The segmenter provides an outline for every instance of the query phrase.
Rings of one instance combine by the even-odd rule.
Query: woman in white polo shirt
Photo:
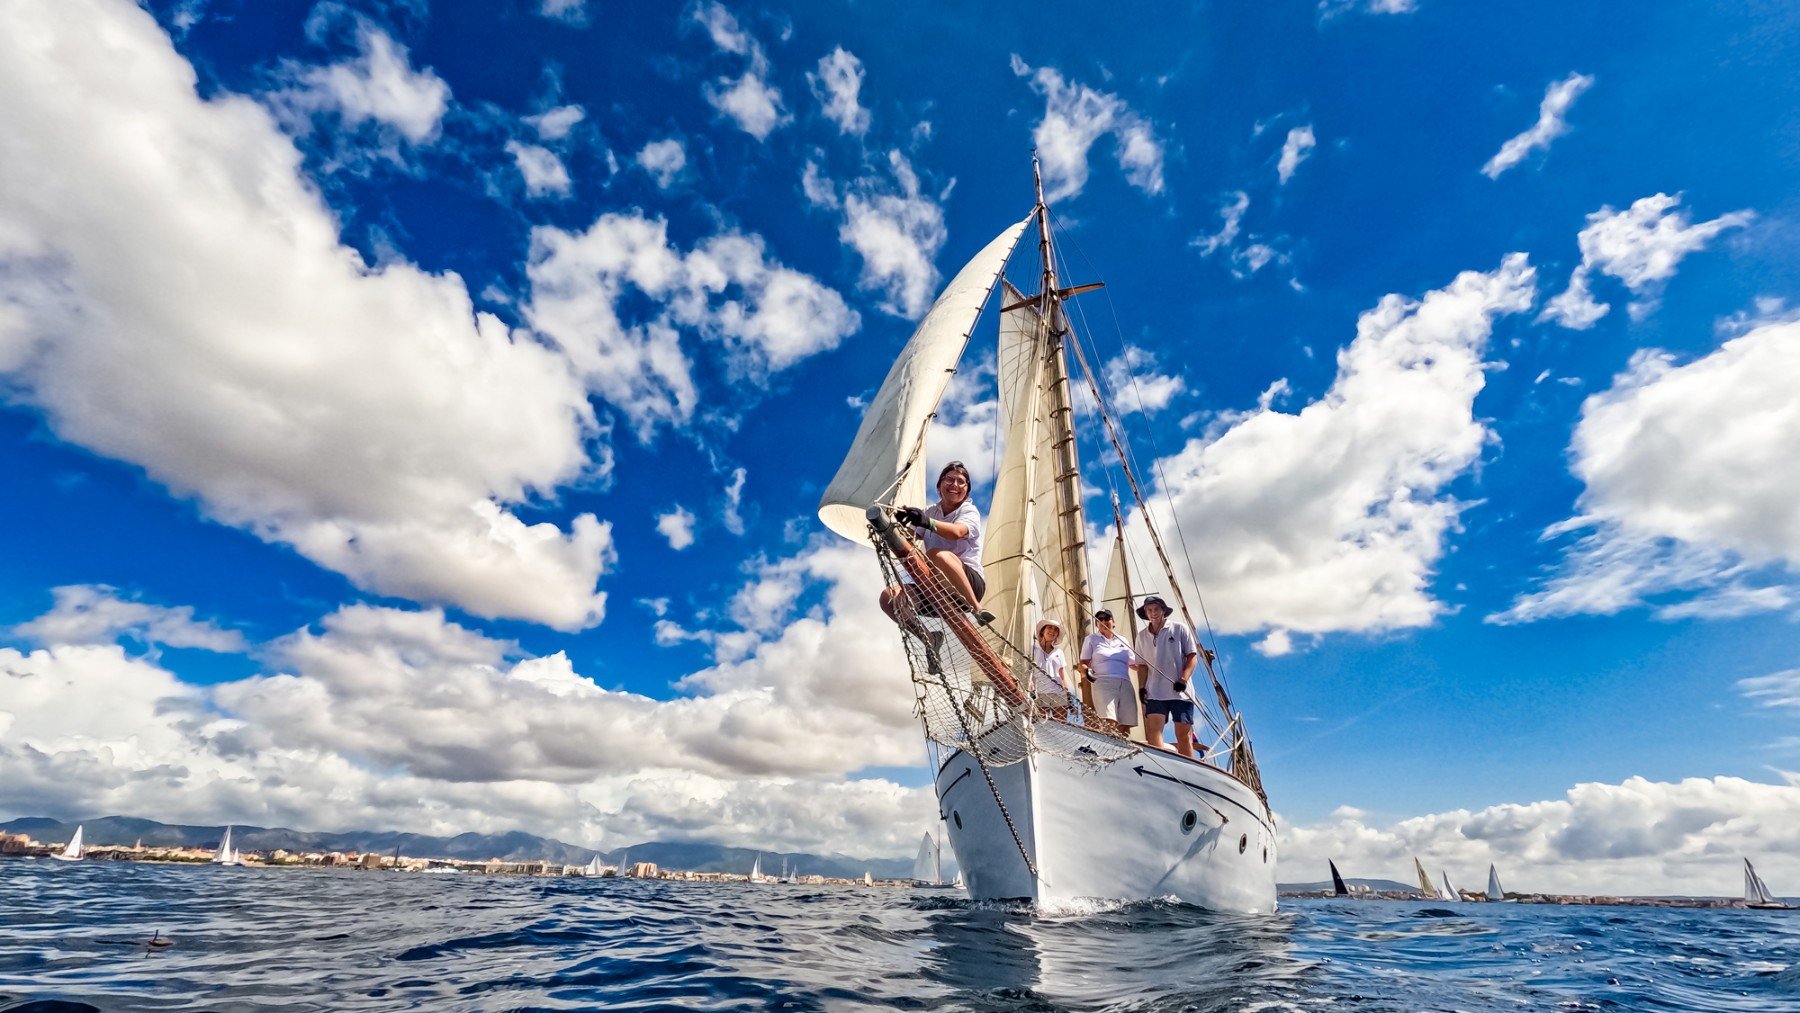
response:
[[[1097,716],[1116,721],[1127,736],[1139,721],[1138,694],[1132,685],[1131,670],[1139,661],[1130,643],[1115,631],[1113,614],[1103,608],[1095,613],[1095,632],[1090,633],[1083,644],[1079,668],[1084,678],[1091,683],[1095,708]]]

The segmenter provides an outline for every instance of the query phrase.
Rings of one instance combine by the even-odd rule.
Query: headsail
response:
[[[1336,866],[1334,861],[1328,861],[1331,874],[1334,896],[1347,896],[1350,892],[1348,887]]]
[[[1746,857],[1744,864],[1745,886],[1745,903],[1752,905],[1773,905],[1777,903],[1765,884]]]
[[[945,288],[901,352],[867,410],[848,453],[822,498],[819,514],[827,528],[854,541],[867,542],[865,510],[874,503],[919,502],[924,498],[923,450],[926,427],[954,373],[981,310],[1031,217],[1027,217],[995,238],[970,261]]]

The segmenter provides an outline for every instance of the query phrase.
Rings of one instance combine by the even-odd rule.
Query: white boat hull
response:
[[[1005,766],[988,766],[1007,815],[1003,816],[977,762],[964,750],[953,753],[939,771],[935,788],[970,898],[978,900],[1026,900],[1054,908],[1095,900],[1128,901],[1168,898],[1222,912],[1263,913],[1275,911],[1277,852],[1272,817],[1254,792],[1222,770],[1163,751],[1147,751],[1104,765],[1074,762],[1054,753],[1034,750],[1025,760]],[[1084,730],[1058,725],[1053,734],[1107,740]],[[1035,868],[1035,875],[1021,855],[1021,845]]]

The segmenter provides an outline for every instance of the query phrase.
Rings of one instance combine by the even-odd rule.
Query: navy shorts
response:
[[[1194,703],[1190,700],[1161,700],[1151,699],[1146,702],[1145,707],[1146,713],[1162,715],[1176,724],[1194,724]]]

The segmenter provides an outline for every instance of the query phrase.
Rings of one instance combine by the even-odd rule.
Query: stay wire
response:
[[[1180,545],[1183,560],[1191,577],[1196,571],[1192,562],[1192,556],[1170,492],[1154,427],[1143,426],[1144,434],[1150,444],[1154,471]],[[1077,240],[1054,219],[1051,227],[1057,232],[1060,246],[1063,239],[1072,247],[1090,272],[1098,276],[1098,272]],[[1207,631],[1208,640],[1216,644],[1219,639],[1205,604],[1203,592],[1196,581],[1194,587],[1195,597]],[[1214,660],[1219,680],[1234,701],[1237,697],[1230,684],[1223,656],[1216,653]],[[1105,290],[1109,311],[1122,348],[1126,347],[1116,305],[1109,290]],[[1126,371],[1140,406],[1144,403],[1135,372],[1128,367]],[[1124,449],[1133,467],[1142,473],[1128,440]],[[1086,310],[1077,306],[1077,310],[1086,326]],[[1104,388],[1104,377],[1095,377],[1096,383]],[[1227,714],[1223,717],[1229,722],[1233,715]]]

